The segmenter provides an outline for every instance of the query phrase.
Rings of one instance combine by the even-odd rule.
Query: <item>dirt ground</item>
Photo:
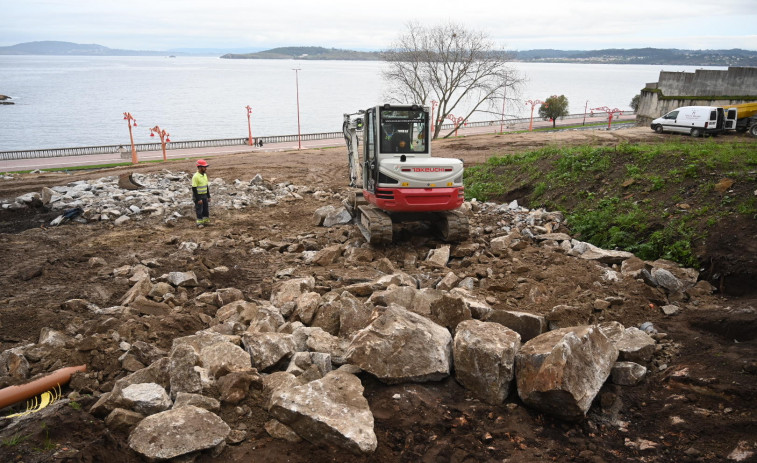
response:
[[[636,387],[605,385],[584,421],[564,422],[524,406],[513,391],[502,406],[489,406],[475,399],[452,378],[440,382],[386,386],[367,374],[360,375],[374,417],[378,448],[374,455],[359,457],[340,450],[318,448],[307,442],[293,443],[271,438],[262,427],[269,417],[256,393],[237,407],[224,407],[220,415],[234,429],[246,429],[246,436],[239,444],[227,445],[219,455],[206,451],[193,461],[260,462],[395,461],[448,462],[614,462],[757,461],[757,305],[754,298],[726,298],[718,294],[702,295],[691,301],[676,301],[684,309],[675,316],[665,316],[658,308],[667,303],[664,295],[636,282],[620,282],[605,296],[623,296],[626,302],[604,316],[632,327],[650,321],[661,334],[649,376]],[[78,297],[105,307],[113,306],[131,285],[108,274],[117,267],[155,259],[155,274],[193,270],[210,280],[211,288],[239,287],[248,298],[269,298],[276,271],[295,266],[295,277],[313,274],[325,281],[355,279],[373,272],[372,262],[357,270],[339,263],[327,268],[302,266],[287,253],[247,254],[252,243],[265,239],[289,243],[310,240],[323,244],[356,238],[358,232],[350,226],[315,229],[312,218],[315,209],[328,204],[339,206],[338,194],[321,201],[311,195],[273,207],[230,210],[211,209],[214,225],[198,230],[190,214],[171,227],[151,217],[117,226],[107,223],[72,224],[53,228],[42,227],[59,213],[34,210],[0,212],[0,351],[38,341],[42,327],[100,334],[114,328],[83,309],[61,304]],[[126,374],[117,358],[122,354],[116,342],[104,339],[96,349],[77,349],[65,356],[50,355],[31,363],[32,375],[83,363],[100,375],[100,391],[81,387],[80,407],[64,406],[7,433],[8,419],[0,420],[0,462],[71,461],[142,461],[127,445],[127,434],[109,430],[101,419],[87,412],[96,394]],[[267,181],[313,186],[334,193],[345,192],[348,181],[345,148],[290,152],[251,153],[210,158],[209,177],[248,180],[260,173]],[[468,166],[485,161],[488,157],[538,148],[550,144],[611,144],[661,140],[661,136],[644,127],[614,131],[579,131],[498,136],[486,135],[434,142],[434,156],[462,158]],[[493,307],[541,311],[558,303],[586,304],[584,291],[604,291],[587,278],[589,264],[576,258],[550,260],[536,248],[517,255],[533,279],[554,290],[552,298],[532,307],[517,307],[493,288],[486,294],[499,301]],[[92,179],[126,172],[195,171],[192,160],[95,171],[31,174],[0,181],[0,199],[83,179]],[[138,317],[116,328],[133,340],[143,340],[167,351],[173,339],[207,327],[200,314],[184,311],[168,318]],[[400,235],[391,246],[374,250],[377,258],[386,257],[400,269],[408,252],[422,256],[440,242],[409,233]],[[224,239],[232,245],[211,247],[194,258],[176,252],[178,242],[204,242]],[[496,227],[496,216],[482,215],[470,218],[474,227]],[[226,274],[210,274],[207,269],[222,265],[234,270]],[[106,267],[91,266],[91,257],[104,258]],[[465,272],[485,271],[487,262],[480,262]]]

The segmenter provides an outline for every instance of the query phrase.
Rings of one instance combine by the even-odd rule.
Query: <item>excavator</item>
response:
[[[466,216],[457,209],[464,203],[463,164],[459,159],[431,157],[429,108],[421,105],[398,105],[384,104],[344,115],[343,130],[347,147],[351,191],[348,204],[357,225],[366,240],[373,245],[391,244],[393,237],[393,224],[405,222],[425,222],[435,229],[444,241],[455,242],[466,240],[469,234],[469,224]]]

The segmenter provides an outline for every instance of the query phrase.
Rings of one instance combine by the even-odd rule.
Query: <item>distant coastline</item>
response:
[[[282,47],[265,50],[252,50],[242,53],[232,50],[223,51],[215,49],[180,49],[160,51],[148,51],[113,49],[98,44],[81,44],[57,41],[25,42],[11,46],[0,47],[0,55],[44,55],[67,56],[168,56],[172,57],[191,56],[218,56],[223,59],[275,59],[376,61],[381,59],[380,51],[358,51],[319,47]],[[502,51],[511,57],[510,61],[521,62],[609,64],[681,65],[698,66],[757,66],[757,51],[739,49],[719,50],[694,50],[643,48],[631,49],[573,50],[542,49],[518,51]]]

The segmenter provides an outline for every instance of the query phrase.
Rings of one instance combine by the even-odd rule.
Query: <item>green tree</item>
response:
[[[562,118],[568,114],[568,109],[569,103],[567,97],[564,95],[556,96],[558,95],[553,95],[546,99],[545,103],[540,106],[538,112],[540,117],[546,120],[552,120],[553,124],[553,129],[556,125],[556,118]]]
[[[431,101],[438,101],[438,107],[433,119],[443,121],[454,113],[465,123],[474,112],[489,112],[501,115],[505,95],[512,100],[518,93],[518,88],[523,80],[508,64],[509,55],[498,49],[486,33],[468,29],[460,25],[452,23],[435,26],[425,26],[412,22],[407,25],[407,30],[381,56],[387,64],[383,75],[387,85],[387,99],[396,103],[431,105]],[[431,138],[438,138],[442,125],[438,121]],[[454,133],[454,128],[449,133],[444,136]]]
[[[638,109],[640,102],[641,95],[637,93],[632,99],[629,104],[629,105],[635,113],[636,111],[637,113]]]

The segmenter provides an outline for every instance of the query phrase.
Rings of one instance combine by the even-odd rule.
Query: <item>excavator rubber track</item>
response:
[[[359,216],[356,224],[367,241],[372,245],[378,245],[387,244],[392,242],[392,220],[390,216],[381,210],[370,205],[361,205],[356,208],[359,210]]]
[[[444,241],[453,242],[465,241],[469,236],[469,222],[467,216],[459,211],[444,211],[436,214],[436,218],[435,225],[439,234]]]

